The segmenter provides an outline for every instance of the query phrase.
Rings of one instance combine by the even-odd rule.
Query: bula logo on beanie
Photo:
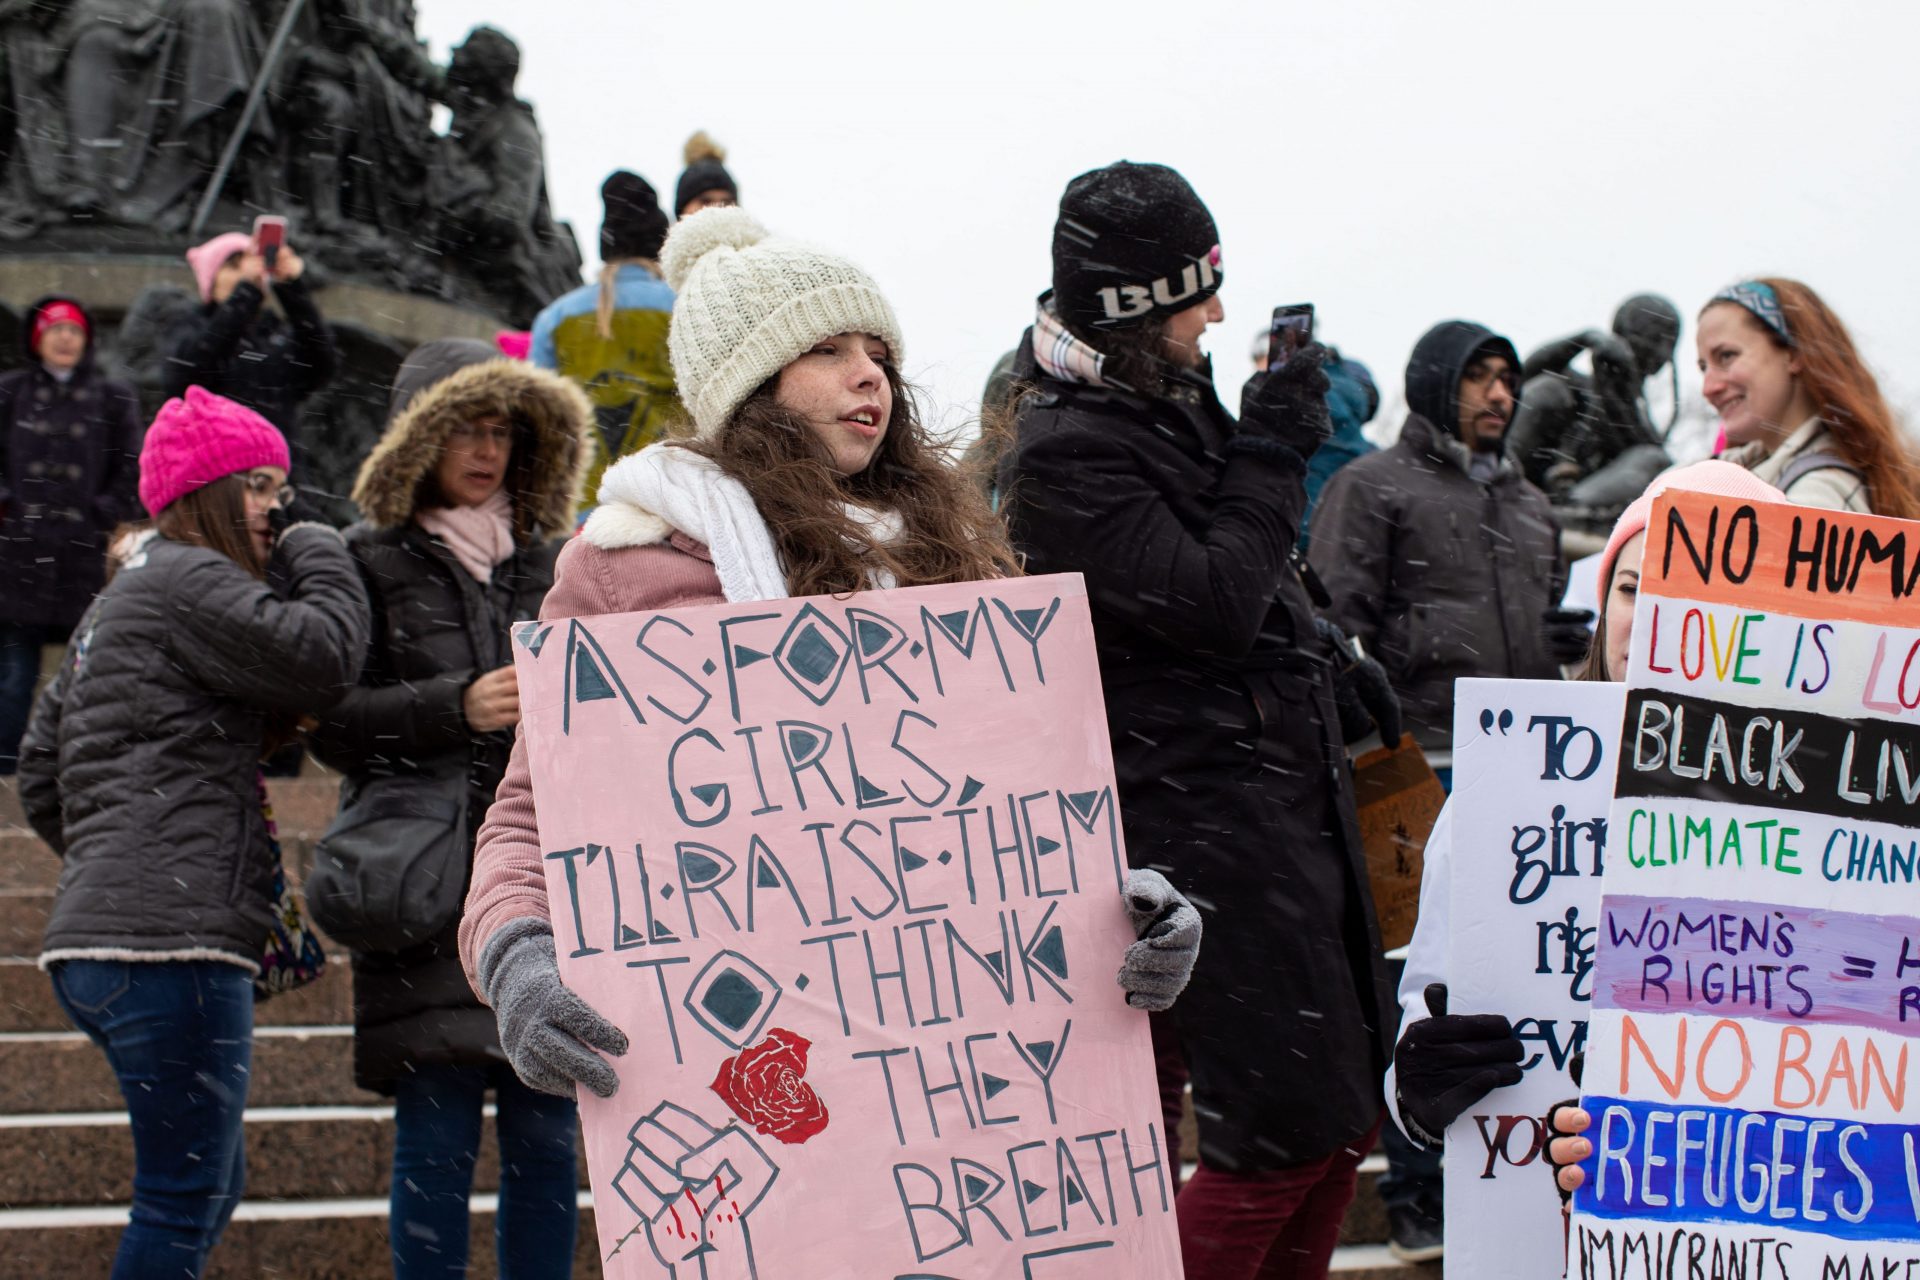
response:
[[[1210,213],[1182,176],[1167,166],[1122,161],[1075,177],[1063,194],[1054,231],[1052,251],[1055,307],[1068,325],[1097,330],[1129,327],[1197,305],[1217,292],[1224,278],[1218,230]]]
[[[1176,291],[1175,281],[1168,277],[1157,278],[1146,285],[1134,284],[1102,287],[1095,294],[1107,319],[1117,321],[1143,317],[1155,310],[1177,310],[1194,303],[1217,290],[1220,277],[1221,250],[1215,245],[1204,258],[1189,264],[1182,270]]]

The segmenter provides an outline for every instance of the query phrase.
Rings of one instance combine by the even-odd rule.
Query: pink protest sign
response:
[[[1114,977],[1132,936],[1118,892],[1126,864],[1089,614],[1080,578],[1061,576],[522,624],[516,631],[517,665],[559,962],[566,982],[631,1036],[614,1098],[581,1097],[601,1251],[610,1280],[917,1280],[1178,1278],[1181,1265],[1145,1015],[1128,1007]]]

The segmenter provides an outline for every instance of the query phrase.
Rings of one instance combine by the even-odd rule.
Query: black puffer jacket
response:
[[[332,378],[338,362],[332,338],[303,278],[272,285],[285,319],[265,308],[266,294],[251,282],[241,282],[223,304],[208,303],[185,319],[172,338],[165,383],[166,395],[180,396],[192,384],[254,409],[282,430],[297,450],[300,442],[296,430],[299,405]]]
[[[134,388],[98,375],[91,343],[68,381],[55,379],[29,350],[29,366],[0,375],[0,622],[71,630],[103,583],[107,535],[119,523],[139,516],[136,489],[142,428],[140,403]],[[79,303],[71,298],[51,297],[34,302],[23,322],[29,340],[38,313],[54,302]]]
[[[1020,349],[1015,376],[1036,389],[1021,403],[1014,442],[1000,462],[998,486],[1029,573],[1080,572],[1087,580],[1130,860],[1163,871],[1203,911],[1207,935],[1192,982],[1172,1011],[1192,1076],[1202,1156],[1213,1168],[1272,1171],[1319,1158],[1370,1130],[1383,1110],[1377,1081],[1385,1066],[1388,1000],[1329,671],[1315,636],[1308,596],[1290,561],[1305,497],[1300,460],[1234,440],[1236,426],[1203,376],[1184,377],[1163,399],[1064,382],[1038,370],[1030,333]]]
[[[273,868],[257,786],[257,770],[269,717],[308,715],[334,703],[354,684],[365,652],[369,616],[360,578],[336,531],[302,524],[286,532],[276,550],[276,578],[285,583],[284,598],[217,552],[154,535],[108,585],[78,626],[59,672],[37,704],[23,744],[19,769],[21,798],[30,824],[64,859],[42,957],[134,951],[176,959],[227,958],[257,963],[269,925]]]
[[[1559,602],[1565,581],[1556,523],[1547,499],[1508,458],[1498,458],[1491,479],[1473,479],[1468,448],[1438,424],[1457,422],[1457,386],[1472,356],[1493,344],[1519,368],[1510,346],[1481,326],[1455,322],[1435,328],[1416,348],[1408,369],[1409,417],[1395,446],[1352,462],[1331,478],[1316,507],[1310,562],[1333,597],[1329,615],[1383,664],[1401,701],[1409,728],[1424,749],[1451,751],[1455,680],[1467,677],[1556,679],[1560,673],[1547,644],[1542,616]]]
[[[462,710],[465,690],[477,677],[512,661],[509,627],[538,616],[562,543],[553,536],[568,529],[584,462],[590,404],[572,383],[525,364],[504,360],[486,343],[447,339],[420,347],[400,371],[391,425],[362,470],[354,495],[367,519],[347,532],[373,606],[373,638],[361,684],[325,716],[309,741],[316,754],[347,774],[342,804],[369,778],[385,775],[467,779],[469,839],[476,835],[508,761],[514,732],[475,733]],[[354,954],[355,1076],[361,1087],[390,1092],[396,1079],[411,1066],[502,1062],[493,1013],[478,1001],[458,960],[456,919],[440,937],[404,952]],[[517,421],[516,440],[507,480],[517,525],[516,549],[482,585],[434,535],[414,521],[416,494],[453,426],[493,412]]]

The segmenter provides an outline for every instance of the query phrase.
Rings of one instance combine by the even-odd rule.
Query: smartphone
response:
[[[1315,310],[1312,303],[1281,305],[1274,309],[1270,323],[1268,353],[1268,367],[1273,370],[1284,366],[1294,354],[1313,340]]]
[[[278,215],[262,215],[257,217],[253,229],[254,247],[262,256],[269,271],[275,269],[278,251],[286,243],[287,217]]]

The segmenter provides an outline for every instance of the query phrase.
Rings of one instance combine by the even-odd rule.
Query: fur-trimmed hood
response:
[[[456,424],[495,413],[530,426],[534,453],[531,470],[512,469],[508,475],[526,478],[509,496],[513,504],[515,537],[525,543],[569,532],[585,475],[592,410],[586,395],[571,381],[526,363],[502,358],[492,345],[470,339],[445,339],[423,344],[410,355],[396,376],[388,427],[361,467],[351,496],[373,528],[397,528],[412,519],[418,482],[435,466],[447,436]]]

